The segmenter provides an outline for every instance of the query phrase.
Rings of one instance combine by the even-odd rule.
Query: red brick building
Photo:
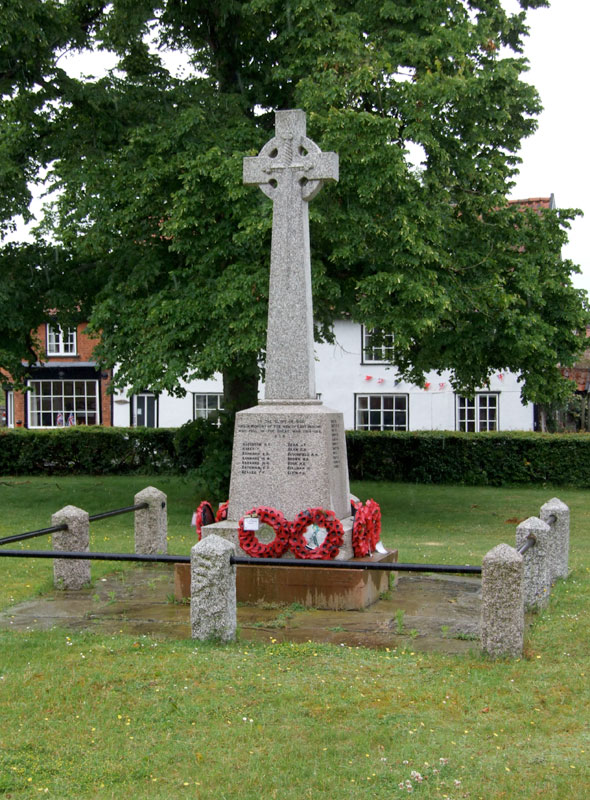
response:
[[[45,354],[44,359],[31,366],[27,383],[29,390],[23,393],[11,391],[8,381],[6,395],[6,422],[9,427],[24,427],[33,429],[63,427],[74,425],[112,425],[112,398],[106,394],[112,376],[109,371],[100,371],[92,355],[98,340],[86,333],[87,323],[81,323],[75,328],[62,328],[58,325],[42,324],[37,330],[37,337]]]

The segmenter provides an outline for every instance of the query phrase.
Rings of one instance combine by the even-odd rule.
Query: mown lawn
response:
[[[305,643],[234,644],[227,646],[73,632],[0,632],[0,797],[118,798],[124,793],[137,798],[274,798],[285,800],[371,797],[380,800],[412,795],[421,798],[587,798],[590,793],[590,693],[589,684],[590,510],[586,492],[560,489],[500,489],[363,483],[351,487],[362,500],[372,495],[383,507],[385,544],[399,548],[400,560],[479,564],[484,553],[500,541],[514,542],[515,522],[538,513],[541,504],[556,494],[572,508],[571,577],[555,586],[549,609],[537,617],[527,636],[524,659],[494,663],[476,652],[458,656],[400,650],[391,652]],[[135,492],[151,484],[168,493],[170,552],[188,553],[194,538],[189,519],[199,498],[180,478],[6,478],[0,478],[0,536],[49,525],[52,512],[70,503],[94,513],[131,504]],[[0,558],[0,608],[4,608],[50,587],[51,562]],[[119,551],[133,550],[133,519],[127,515],[93,523],[91,549]],[[92,562],[94,580],[113,568],[108,563]],[[32,539],[21,545],[32,550],[50,546],[47,539]]]

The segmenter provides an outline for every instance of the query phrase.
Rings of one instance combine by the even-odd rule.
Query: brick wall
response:
[[[99,340],[86,333],[87,323],[82,323],[77,326],[77,353],[73,355],[62,354],[49,356],[45,356],[45,363],[50,364],[56,362],[62,364],[81,365],[94,361],[93,352]],[[100,377],[100,392],[101,424],[105,426],[112,426],[112,406],[111,397],[105,393],[111,381],[111,371],[101,371],[100,376],[107,374],[106,378]],[[16,428],[25,426],[26,419],[25,415],[26,403],[24,393],[14,392],[14,419]],[[37,328],[36,333],[42,352],[45,352],[47,345],[47,327],[44,323]]]

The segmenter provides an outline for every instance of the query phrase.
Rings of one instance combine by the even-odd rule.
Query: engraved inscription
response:
[[[257,475],[265,473],[270,469],[270,455],[267,444],[260,442],[254,442],[246,441],[242,442],[241,455],[241,473],[245,475]]]
[[[318,457],[319,453],[311,450],[306,444],[298,442],[288,442],[287,447],[287,476],[306,475],[312,458]]]
[[[331,432],[332,454],[332,465],[334,469],[339,469],[341,464],[340,439],[338,421],[332,418],[331,423]]]
[[[322,427],[320,422],[316,422],[305,418],[290,417],[277,415],[276,417],[254,420],[240,419],[238,425],[238,429],[240,433],[261,435],[265,437],[270,436],[275,438],[284,439],[292,435],[303,434],[317,435],[321,434]]]

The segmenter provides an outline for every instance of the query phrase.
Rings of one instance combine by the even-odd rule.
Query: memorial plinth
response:
[[[344,541],[337,558],[344,561],[352,558],[352,523],[345,437],[342,414],[327,408],[316,401],[307,405],[300,402],[263,404],[238,413],[235,424],[228,520],[203,527],[203,535],[217,534],[234,542],[239,555],[246,555],[238,545],[237,521],[253,508],[260,506],[269,506],[281,511],[287,519],[293,520],[298,513],[306,508],[319,507],[332,510],[341,521],[344,529]]]
[[[229,518],[238,519],[254,506],[269,505],[280,510],[291,521],[304,507],[320,507],[333,510],[338,518],[350,517],[350,501],[345,438],[342,415],[319,404],[282,404],[260,405],[238,413],[236,417],[232,463]]]

